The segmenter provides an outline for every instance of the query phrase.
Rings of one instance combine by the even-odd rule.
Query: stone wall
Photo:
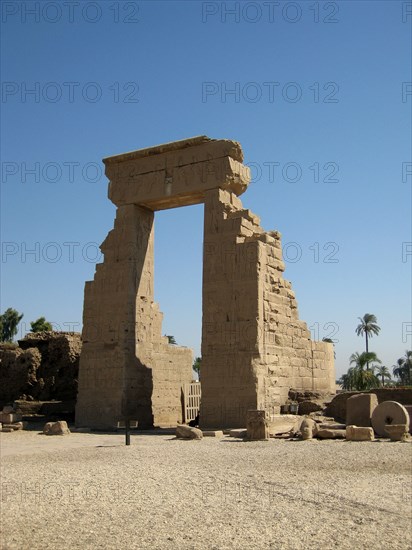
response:
[[[77,392],[77,383],[81,342],[80,334],[63,332],[43,332],[41,333],[29,333],[22,339],[18,341],[19,346],[12,350],[8,345],[0,347],[0,403],[5,404],[18,399],[39,400],[44,401],[53,399],[64,401],[75,400]]]
[[[279,412],[280,405],[287,402],[289,388],[335,392],[333,344],[311,341],[307,324],[299,319],[296,299],[290,282],[283,278],[284,264],[282,257],[280,234],[276,231],[266,232],[261,228],[259,217],[243,207],[241,201],[234,193],[218,189],[207,193],[205,204],[203,286],[202,383],[201,424],[205,427],[245,427],[247,409],[265,409],[269,415]]]
[[[126,416],[138,421],[140,427],[150,427],[157,424],[173,425],[182,420],[179,385],[192,381],[192,356],[190,350],[168,344],[168,339],[162,336],[162,314],[153,299],[153,237],[154,212],[136,205],[123,205],[118,207],[114,227],[101,246],[105,263],[97,265],[94,281],[86,282],[83,321],[83,348],[80,363],[79,385],[81,389],[76,407],[76,425],[110,430]],[[177,372],[170,373],[172,364]]]

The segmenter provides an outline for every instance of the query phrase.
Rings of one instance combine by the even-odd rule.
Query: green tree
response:
[[[383,366],[379,366],[375,367],[376,372],[376,376],[379,378],[380,376],[382,386],[385,386],[385,379],[389,380],[391,379],[391,375],[387,367],[382,365]]]
[[[377,320],[376,316],[372,314],[366,313],[362,318],[358,318],[361,322],[357,327],[355,332],[358,336],[365,335],[365,341],[366,345],[365,350],[367,354],[369,350],[368,347],[368,339],[374,335],[378,335],[381,329],[377,324]]]
[[[168,343],[172,345],[177,345],[177,343],[174,336],[172,335],[165,335],[168,339]]]
[[[400,383],[403,385],[412,385],[412,351],[406,349],[405,356],[398,359],[397,364],[393,366],[393,373],[396,377],[400,379]]]
[[[374,352],[364,352],[360,353],[356,352],[349,357],[350,364],[355,364],[355,368],[363,370],[366,365],[368,367],[369,363],[376,363],[381,364],[381,362],[377,356]],[[372,365],[370,369],[373,372],[377,365]]]
[[[357,382],[356,377],[356,370],[354,367],[350,367],[347,372],[346,374],[342,375],[342,376],[338,381],[338,382],[342,387],[345,390],[349,391],[355,389],[356,389]]]
[[[50,322],[46,321],[45,317],[41,317],[37,319],[37,320],[30,323],[31,327],[31,332],[36,333],[36,332],[51,331],[53,330]]]
[[[361,353],[356,352],[350,356],[350,364],[355,366],[349,368],[346,374],[342,376],[339,382],[345,390],[365,390],[380,386],[379,379],[375,376],[374,371],[377,365],[372,365],[372,367],[365,370],[365,366],[372,362],[379,363],[381,362],[374,352],[365,352]]]
[[[198,374],[200,380],[200,373],[202,357],[196,357],[194,360],[192,367],[194,371]]]
[[[18,311],[12,308],[8,308],[0,317],[1,337],[1,341],[6,342],[12,342],[15,335],[17,334],[18,330],[17,328],[19,323],[23,317],[23,314],[19,314]]]

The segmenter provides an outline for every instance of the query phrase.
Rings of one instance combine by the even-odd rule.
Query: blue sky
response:
[[[376,314],[382,333],[373,339],[370,346],[389,368],[412,344],[410,281],[412,260],[411,229],[411,37],[412,9],[410,1],[278,2],[7,2],[3,1],[1,50],[2,110],[1,141],[2,182],[1,229],[2,248],[1,311],[12,306],[25,314],[20,331],[29,330],[31,321],[43,315],[63,330],[81,328],[84,282],[93,278],[96,261],[101,261],[98,246],[112,227],[115,209],[108,199],[102,157],[201,134],[240,141],[254,178],[241,201],[260,217],[264,229],[281,231],[285,248],[286,278],[291,280],[297,296],[301,318],[307,322],[315,338],[332,336],[336,341],[337,375],[347,371],[349,354],[365,349],[363,340],[355,335],[358,317],[367,312]],[[173,334],[178,342],[200,352],[203,206],[195,206],[156,213],[155,260],[155,297],[165,315],[163,333]]]

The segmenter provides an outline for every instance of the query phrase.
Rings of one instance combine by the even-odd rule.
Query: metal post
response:
[[[125,423],[125,442],[126,446],[130,445],[130,419],[128,418],[126,418]]]

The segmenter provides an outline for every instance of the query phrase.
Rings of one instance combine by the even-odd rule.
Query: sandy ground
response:
[[[132,435],[131,446],[125,447],[123,434],[73,434],[66,436],[44,436],[35,431],[0,434],[2,466],[1,549],[168,549],[253,550],[276,549],[412,549],[412,444],[391,442],[293,441],[246,442],[228,437],[221,439],[205,438],[201,441],[180,441],[169,435]]]

